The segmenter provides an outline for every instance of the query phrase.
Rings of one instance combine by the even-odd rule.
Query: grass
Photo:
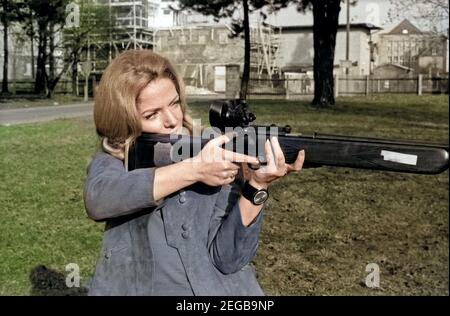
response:
[[[448,172],[434,176],[427,176],[325,167],[317,169],[307,169],[276,182],[271,188],[271,198],[267,204],[258,252],[254,262],[258,272],[258,280],[268,295],[448,295]],[[1,169],[0,274],[0,295],[53,295],[58,294],[77,295],[85,292],[65,288],[66,265],[73,262],[79,265],[83,283],[91,276],[101,245],[102,226],[85,218],[82,192],[86,167],[98,144],[92,120],[70,119],[37,124],[0,127],[0,144],[3,149]],[[365,98],[339,98],[337,108],[315,110],[307,102],[258,100],[250,103],[259,123],[290,124],[294,132],[308,134],[315,132],[448,143],[448,96],[422,96],[388,95]],[[367,263],[377,263],[380,268],[380,289],[368,288],[365,284]],[[190,105],[192,116],[207,122],[207,102],[198,102]]]

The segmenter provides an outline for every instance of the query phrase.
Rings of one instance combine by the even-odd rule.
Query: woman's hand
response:
[[[233,138],[227,135],[223,135],[208,142],[197,156],[193,157],[190,161],[193,162],[193,169],[197,176],[197,180],[211,186],[219,186],[228,184],[234,181],[240,167],[234,163],[246,163],[255,164],[259,163],[258,159],[254,157],[248,156],[223,149],[221,146],[229,141]]]
[[[270,142],[268,139],[265,144],[265,153],[267,161],[267,165],[255,170],[250,169],[246,164],[243,164],[244,177],[254,186],[260,188],[267,188],[270,183],[286,175],[291,172],[301,170],[305,159],[305,153],[302,149],[298,154],[296,161],[292,164],[286,164],[284,155],[279,144],[277,137],[272,137]]]

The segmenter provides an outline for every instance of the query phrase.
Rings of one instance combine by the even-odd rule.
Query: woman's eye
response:
[[[148,120],[154,118],[156,115],[156,113],[152,113],[154,114],[150,114],[144,117],[147,121]]]
[[[179,100],[173,103],[172,104],[173,107],[176,107],[180,105],[181,104]]]

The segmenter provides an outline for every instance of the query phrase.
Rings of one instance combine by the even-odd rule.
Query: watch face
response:
[[[254,204],[259,205],[263,203],[267,200],[268,196],[268,195],[267,191],[262,190],[260,191],[259,191],[255,194],[253,199],[254,203]]]

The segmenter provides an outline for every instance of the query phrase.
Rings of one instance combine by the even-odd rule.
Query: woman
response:
[[[84,193],[85,206],[89,217],[97,221],[106,221],[102,250],[89,291],[89,295],[263,295],[250,263],[256,252],[262,216],[263,203],[253,200],[248,193],[259,189],[263,194],[270,183],[292,171],[301,169],[304,159],[304,152],[300,152],[296,162],[292,165],[285,164],[284,157],[276,138],[266,143],[266,153],[269,158],[267,166],[254,171],[248,168],[244,170],[248,181],[242,190],[248,198],[243,197],[238,187],[234,183],[240,168],[237,163],[257,164],[258,160],[252,157],[236,154],[223,150],[220,146],[231,139],[226,135],[211,140],[194,158],[162,167],[139,169],[128,172],[125,164],[128,147],[142,132],[174,134],[183,129],[192,132],[192,120],[186,112],[186,105],[182,82],[172,66],[166,59],[150,51],[130,50],[118,56],[105,70],[97,90],[94,109],[94,118],[97,132],[100,137],[103,151],[95,156],[89,166]]]

